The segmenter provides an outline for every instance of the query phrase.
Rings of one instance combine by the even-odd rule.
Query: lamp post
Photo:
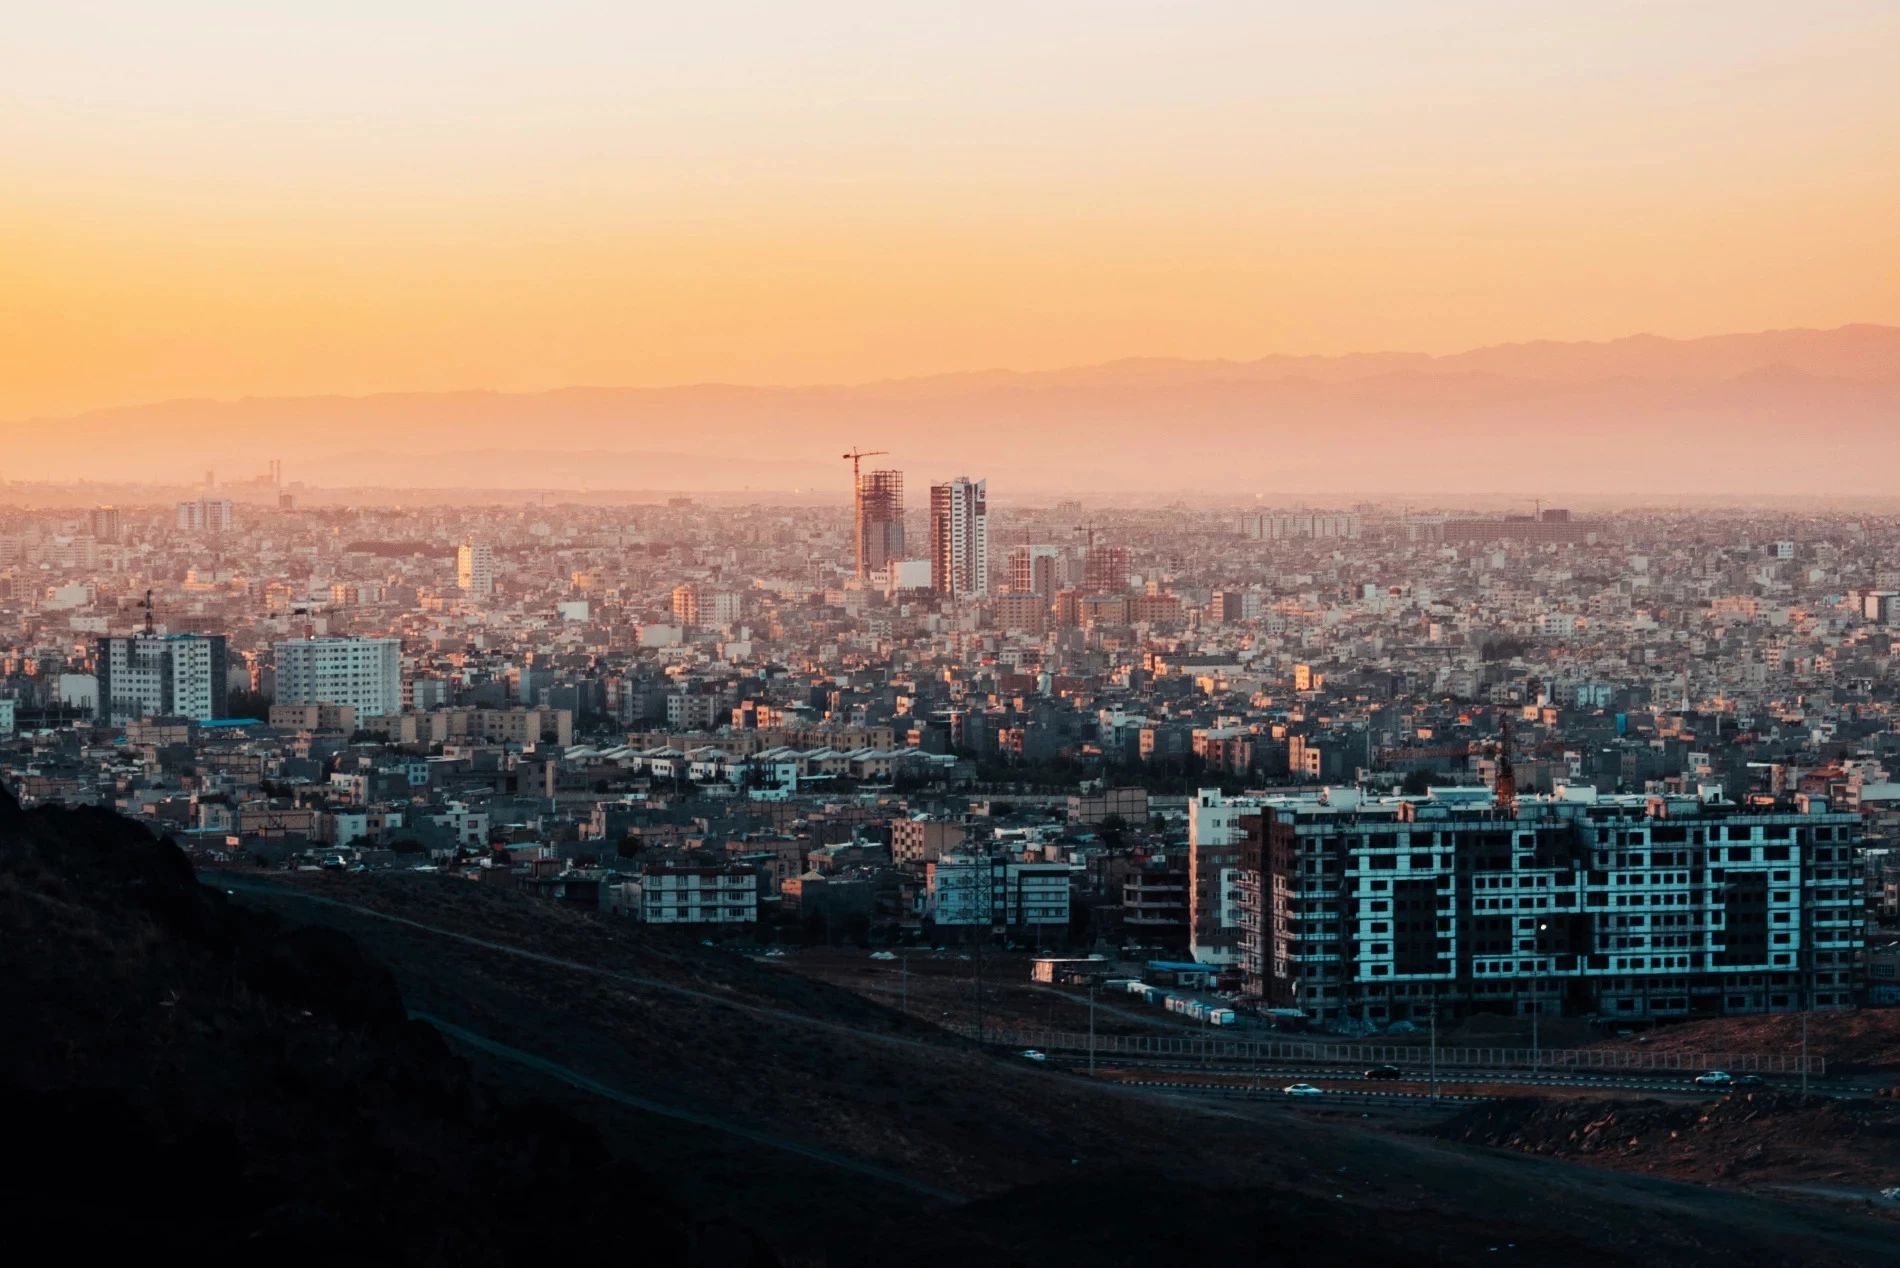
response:
[[[1089,1033],[1088,1056],[1088,1071],[1091,1078],[1095,1072],[1095,1002],[1096,984],[1091,976],[1089,987]]]
[[[1541,1010],[1541,973],[1542,969],[1541,950],[1542,935],[1548,927],[1545,922],[1539,921],[1536,928],[1536,937],[1534,941],[1532,1018],[1533,1064],[1533,1076],[1541,1071],[1541,1050],[1539,1026]]]

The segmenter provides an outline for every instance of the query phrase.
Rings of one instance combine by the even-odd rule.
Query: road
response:
[[[1230,1080],[1254,1077],[1277,1086],[1289,1082],[1322,1080],[1328,1082],[1377,1083],[1391,1089],[1429,1084],[1428,1074],[1408,1069],[1400,1079],[1368,1080],[1363,1068],[1304,1066],[1294,1063],[1250,1067],[1177,1061],[1146,1061],[1119,1055],[1097,1055],[1096,1069],[1112,1068],[1117,1070],[1177,1074],[1220,1075]],[[1526,1088],[1586,1089],[1706,1098],[1720,1093],[1698,1087],[1684,1078],[1617,1078],[1594,1074],[1578,1076],[1446,1067],[1437,1072],[1439,1084],[1519,1085]],[[1074,1068],[1088,1065],[1087,1056],[1070,1053],[1049,1053],[1048,1062]],[[1815,1095],[1850,1096],[1859,1094],[1845,1089],[1829,1089],[1813,1088]],[[1738,1091],[1791,1090],[1774,1084],[1737,1088]]]

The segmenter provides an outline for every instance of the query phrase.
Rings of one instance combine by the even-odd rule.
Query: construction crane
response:
[[[145,613],[144,633],[148,636],[155,636],[155,626],[153,596],[153,590],[147,589],[142,606]]]
[[[854,496],[859,485],[859,469],[860,461],[863,457],[887,455],[890,451],[860,451],[855,448],[841,456],[842,458],[851,460],[853,464],[853,482]]]
[[[841,456],[852,461],[853,467],[854,526],[856,578],[861,585],[866,577],[865,525],[864,499],[860,471],[860,462],[863,457],[886,455],[890,451],[861,451],[855,447]]]

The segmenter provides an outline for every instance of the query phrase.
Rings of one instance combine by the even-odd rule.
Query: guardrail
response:
[[[1291,1062],[1427,1067],[1434,1059],[1427,1045],[1350,1044],[1108,1034],[1091,1037],[1085,1033],[985,1028],[982,1042],[1020,1048],[1069,1052],[1094,1052],[1098,1057],[1116,1055],[1262,1063]],[[1800,1074],[1825,1075],[1825,1057],[1794,1054],[1682,1052],[1616,1048],[1550,1049],[1487,1047],[1438,1047],[1435,1061],[1440,1068],[1703,1072],[1713,1070],[1753,1074]],[[966,1037],[975,1037],[973,1029],[959,1028]]]

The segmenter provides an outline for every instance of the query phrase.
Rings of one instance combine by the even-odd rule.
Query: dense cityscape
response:
[[[15,1262],[451,1268],[1893,1268],[1900,1260],[1900,216],[1900,5],[1891,1],[863,4],[89,2],[10,9],[0,52],[0,1110],[15,1174],[0,1189],[0,1248]]]
[[[1891,623],[1900,599],[1900,528],[1876,516],[1634,510],[1588,517],[1541,506],[1499,516],[1384,506],[1173,508],[1159,515],[1094,504],[1016,505],[964,476],[931,485],[926,508],[905,506],[903,472],[864,468],[853,451],[857,496],[846,506],[697,505],[357,508],[321,504],[280,473],[169,505],[10,513],[0,523],[3,776],[25,802],[109,806],[177,839],[197,858],[275,868],[444,871],[639,921],[768,943],[944,946],[974,941],[1206,967],[1227,1019],[1368,1033],[1434,1016],[1563,1014],[1621,1023],[1896,1002],[1894,917],[1900,870],[1886,862],[1900,812]]]

